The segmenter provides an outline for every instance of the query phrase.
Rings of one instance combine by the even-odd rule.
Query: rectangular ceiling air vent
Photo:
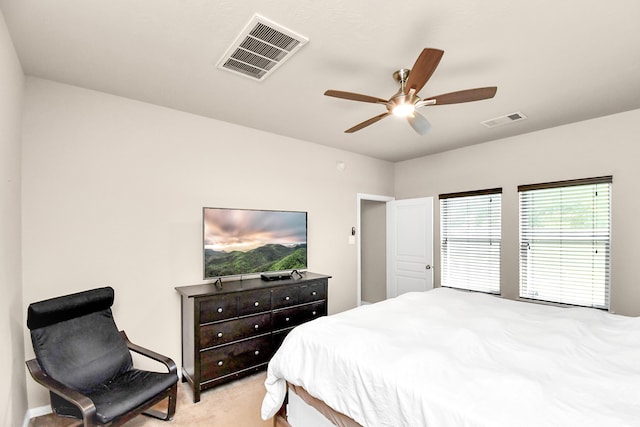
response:
[[[218,63],[218,67],[237,74],[257,80],[263,80],[287,60],[304,45],[308,42],[308,38],[300,35],[259,15],[255,15],[224,55]]]
[[[489,128],[500,126],[518,121],[523,120],[527,118],[525,115],[520,112],[517,112],[495,118],[480,122],[484,125]]]

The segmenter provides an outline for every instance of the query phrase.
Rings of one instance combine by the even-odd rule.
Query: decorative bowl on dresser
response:
[[[268,281],[256,278],[223,282],[221,288],[213,283],[176,287],[181,296],[182,336],[182,380],[189,382],[193,390],[194,402],[198,402],[202,391],[264,369],[288,332],[296,326],[327,313],[328,280],[331,276],[307,272],[284,280]]]

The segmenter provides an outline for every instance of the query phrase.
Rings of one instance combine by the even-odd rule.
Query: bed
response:
[[[324,406],[328,411],[354,421],[353,426],[376,427],[453,427],[630,426],[640,426],[640,318],[626,317],[586,308],[565,308],[509,300],[489,295],[444,288],[429,291],[408,293],[392,299],[315,320],[298,327],[289,334],[269,364],[265,384],[267,391],[262,404],[262,418],[277,417],[276,425],[288,425],[285,401],[299,401],[306,394],[313,406]],[[313,424],[297,425],[290,423],[291,427],[313,427]]]

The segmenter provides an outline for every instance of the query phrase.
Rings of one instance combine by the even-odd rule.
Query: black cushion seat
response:
[[[176,383],[176,376],[168,373],[161,373],[132,369],[114,379],[113,381],[102,385],[86,393],[86,394],[94,403],[96,407],[96,416],[99,421],[105,424],[111,421],[118,416],[128,412],[159,394],[164,390]]]

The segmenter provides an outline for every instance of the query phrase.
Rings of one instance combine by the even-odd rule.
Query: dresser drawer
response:
[[[300,292],[300,286],[291,286],[289,287],[277,288],[272,291],[272,308],[275,309],[286,307],[299,304]]]
[[[270,312],[257,315],[205,325],[200,328],[200,348],[204,349],[241,339],[259,335],[269,332],[271,327],[271,314]]]
[[[273,349],[270,335],[263,336],[207,350],[201,351],[201,373],[202,381],[206,381],[268,362],[273,354]]]
[[[202,324],[230,318],[237,317],[238,313],[238,300],[236,295],[225,295],[221,296],[218,296],[214,298],[208,298],[200,301],[200,323]]]
[[[326,305],[325,301],[303,305],[285,309],[278,310],[273,312],[273,329],[275,330],[289,328],[293,327],[326,314]]]
[[[277,350],[282,344],[284,340],[289,333],[292,329],[293,328],[288,328],[290,329],[284,329],[274,332],[272,336],[272,342],[275,350],[277,351]]]
[[[240,316],[262,312],[271,310],[271,293],[269,289],[245,292],[239,296],[238,307],[238,311]]]
[[[313,282],[309,284],[300,286],[299,292],[298,303],[304,303],[322,300],[326,299],[326,286],[325,282],[317,281],[319,282]]]

